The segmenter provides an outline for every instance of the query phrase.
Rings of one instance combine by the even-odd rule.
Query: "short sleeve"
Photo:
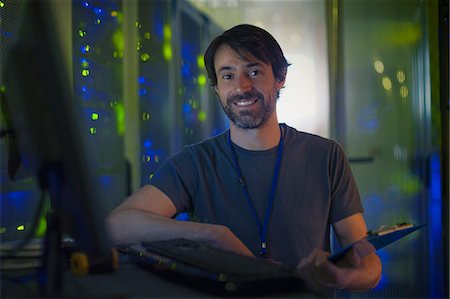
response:
[[[331,153],[329,168],[330,180],[331,200],[330,223],[332,224],[356,213],[364,211],[361,201],[359,192],[348,160],[342,147],[339,144],[335,143]]]
[[[174,204],[178,213],[189,211],[191,209],[192,201],[196,186],[196,169],[188,150],[185,149],[167,159],[154,174],[150,182],[150,184],[156,187],[168,196]]]

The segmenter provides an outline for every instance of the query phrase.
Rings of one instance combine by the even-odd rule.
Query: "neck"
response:
[[[278,122],[267,123],[260,128],[254,129],[242,129],[237,127],[233,124],[230,125],[230,129],[231,139],[235,144],[245,149],[250,150],[265,150],[270,149],[278,145],[280,138],[280,128]]]

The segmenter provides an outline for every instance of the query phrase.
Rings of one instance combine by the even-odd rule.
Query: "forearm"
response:
[[[380,281],[382,268],[380,258],[374,253],[373,253],[361,259],[360,265],[355,269],[350,270],[346,276],[342,288],[352,291],[362,291],[369,290],[375,287],[378,283]]]
[[[114,244],[128,244],[139,243],[145,241],[151,241],[168,240],[182,238],[200,241],[208,243],[215,247],[234,252],[242,255],[253,256],[250,250],[226,227],[222,225],[193,222],[191,221],[181,221],[159,215],[149,212],[137,209],[121,209],[110,214],[107,220],[107,226],[109,230],[111,238]]]
[[[111,214],[107,219],[107,225],[112,240],[114,244],[126,244],[139,243],[143,241],[152,241],[173,239],[180,238],[186,238],[198,240],[202,239],[206,240],[211,232],[210,225],[203,224],[187,221],[180,221],[137,209],[122,209]]]
[[[314,249],[308,257],[302,259],[297,268],[299,269],[298,275],[303,279],[306,287],[320,294],[330,288],[343,289],[353,291],[363,291],[368,290],[376,286],[380,279],[381,275],[381,263],[377,255],[373,252],[360,258],[354,249],[346,255],[346,257],[340,260],[335,264],[328,260],[329,254],[319,249]]]

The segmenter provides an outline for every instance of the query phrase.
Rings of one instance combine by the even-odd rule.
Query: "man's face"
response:
[[[217,79],[216,91],[220,98],[223,109],[230,120],[238,127],[244,129],[253,129],[261,127],[274,113],[276,104],[277,92],[282,88],[284,81],[277,81],[274,77],[271,65],[262,62],[250,54],[246,55],[244,59],[240,57],[226,45],[222,45],[216,52],[214,62]]]

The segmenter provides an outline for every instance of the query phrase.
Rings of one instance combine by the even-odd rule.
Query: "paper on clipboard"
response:
[[[412,224],[407,223],[404,223],[374,231],[369,231],[367,237],[361,240],[366,240],[370,242],[375,248],[377,250],[386,246],[400,239],[425,226],[426,225],[422,225],[416,226]],[[338,252],[334,254],[329,257],[329,261],[335,262],[344,257],[347,252],[357,243],[361,241],[356,242],[351,244],[346,247]]]

